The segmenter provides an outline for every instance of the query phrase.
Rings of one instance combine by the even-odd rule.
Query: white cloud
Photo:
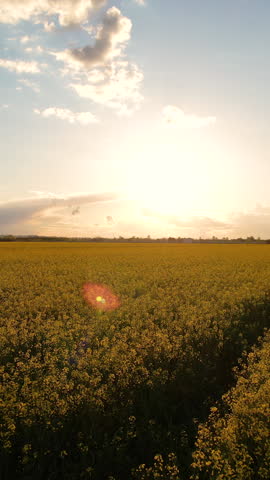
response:
[[[65,68],[64,73],[75,76],[75,81],[71,82],[70,86],[76,91],[79,96],[89,99],[96,103],[115,109],[121,114],[128,114],[137,109],[143,99],[140,90],[143,78],[143,73],[135,63],[130,62],[124,57],[126,45],[130,38],[132,25],[131,21],[127,17],[123,16],[119,9],[112,7],[105,13],[102,24],[98,27],[94,44],[86,46],[82,48],[53,53],[58,60],[65,62]]]
[[[91,74],[88,78],[88,81],[84,83],[72,83],[71,86],[76,91],[79,96],[90,99],[95,102],[117,110],[121,114],[128,114],[133,112],[141,103],[143,98],[140,92],[141,83],[143,79],[143,75],[137,65],[124,61],[117,62],[113,62],[110,67],[106,68],[99,72],[100,76],[100,81],[98,81],[97,73],[92,79]]]
[[[10,60],[6,59],[0,59],[0,67],[4,68],[10,71],[18,73],[38,73],[40,72],[40,68],[39,64],[35,61]]]
[[[31,39],[28,35],[26,35],[22,37],[21,36],[20,41],[23,45],[24,44],[28,43]]]
[[[56,59],[65,61],[72,69],[72,67],[78,70],[83,69],[89,69],[96,65],[104,64],[106,61],[111,60],[121,54],[130,37],[132,25],[131,20],[122,15],[119,9],[112,7],[105,13],[102,24],[98,27],[94,45],[88,45],[82,48],[72,49],[56,53]]]
[[[44,50],[39,44],[38,46],[32,47],[26,47],[24,50],[25,52],[29,54],[29,53],[34,54],[40,54],[44,52]]]
[[[29,20],[33,17],[37,17],[41,15],[49,16],[56,15],[61,26],[77,25],[87,20],[91,11],[100,8],[106,4],[108,0],[11,0],[0,0],[0,23],[6,23],[15,24],[22,20]]]
[[[50,107],[44,110],[34,109],[34,113],[38,114],[46,118],[53,117],[59,118],[59,119],[68,121],[70,124],[78,123],[85,126],[91,123],[97,123],[97,117],[90,112],[74,112],[69,109],[54,107]]]
[[[88,28],[92,42],[83,47],[69,49],[58,52],[51,52],[58,61],[64,62],[64,67],[61,71],[62,74],[69,76],[69,86],[80,96],[88,99],[95,103],[114,109],[119,114],[128,115],[137,110],[143,100],[141,89],[143,74],[138,65],[128,60],[126,56],[125,50],[131,36],[132,24],[131,20],[122,14],[120,10],[114,6],[108,9],[104,14],[100,24],[94,27],[88,24],[89,13],[106,5],[109,0],[12,0],[0,0],[0,22],[16,23],[21,20],[30,20],[43,25],[46,31],[56,30],[58,24],[64,27],[70,25],[80,24],[81,28]],[[38,73],[47,65],[33,61],[0,59],[0,67],[19,73]],[[75,116],[70,112],[57,109],[53,112],[47,113],[72,122],[89,123],[95,119],[86,113]],[[26,53],[30,55],[44,53],[41,46],[36,47],[28,42],[33,39],[26,34],[20,39]],[[24,85],[31,87],[24,79]],[[33,84],[32,89],[37,90]]]
[[[44,25],[44,30],[47,32],[52,32],[56,30],[56,27],[54,22],[50,22],[46,21],[42,24]]]
[[[144,0],[134,0],[135,2],[136,3],[141,6],[145,6],[146,5],[146,1]]]
[[[203,117],[193,114],[187,114],[181,109],[177,107],[172,105],[167,105],[163,110],[163,118],[166,125],[182,128],[193,129],[197,129],[210,126],[216,123],[216,117],[212,116]]]
[[[19,82],[23,85],[31,89],[36,93],[38,93],[40,92],[40,88],[38,84],[34,82],[30,81],[27,79],[20,79]]]

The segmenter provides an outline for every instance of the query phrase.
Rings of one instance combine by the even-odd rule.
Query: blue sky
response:
[[[243,236],[252,235],[270,238],[270,199],[269,124],[270,100],[268,91],[270,68],[268,48],[270,39],[270,3],[266,0],[204,0],[148,0],[144,2],[133,0],[13,0],[0,0],[0,116],[1,140],[0,233],[82,236],[96,235],[117,236],[147,235],[158,236]]]

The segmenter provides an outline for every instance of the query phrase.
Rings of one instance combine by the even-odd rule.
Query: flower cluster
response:
[[[270,479],[268,450],[269,426],[269,336],[261,358],[255,350],[248,369],[244,372],[231,396],[232,400],[220,410],[217,402],[234,382],[233,369],[244,351],[248,352],[270,322],[270,248],[266,245],[191,245],[51,243],[4,243],[0,244],[0,447],[1,451],[0,480],[35,478],[68,478],[162,480],[186,479],[186,473],[191,471],[192,450],[197,449],[193,459],[195,479]],[[201,424],[196,447],[196,426],[205,420],[207,411],[211,412],[209,423]]]

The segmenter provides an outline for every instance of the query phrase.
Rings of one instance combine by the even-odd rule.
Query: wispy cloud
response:
[[[65,27],[71,25],[77,25],[87,20],[90,13],[92,11],[100,8],[106,4],[108,0],[38,0],[1,0],[0,17],[0,23],[6,23],[15,24],[22,20],[28,20],[43,15],[50,17],[55,15],[58,19],[59,25]]]
[[[56,17],[58,22],[61,27],[67,27],[81,24],[87,21],[92,12],[96,11],[108,4],[108,0],[0,0],[0,23],[16,24],[21,21],[30,20],[43,23],[46,31],[54,31],[55,25],[53,21],[47,21],[52,17]],[[137,4],[142,6],[146,4],[146,0],[134,0]],[[43,16],[45,19],[41,20]]]
[[[106,218],[107,224],[112,225],[114,224],[114,221],[112,216],[111,215],[107,215]]]
[[[25,53],[33,55],[34,54],[39,55],[43,53],[44,53],[44,49],[39,45],[38,45],[34,47],[26,47],[24,50]]]
[[[70,85],[77,93],[81,97],[89,99],[98,104],[100,104],[116,110],[120,114],[130,114],[139,107],[143,100],[143,96],[140,92],[140,88],[143,80],[143,74],[137,65],[123,60],[121,61],[113,62],[109,67],[94,73],[100,75],[100,81],[96,81],[92,73],[89,74],[88,81],[81,83],[71,83]]]
[[[146,4],[146,0],[134,0],[135,2],[136,3],[141,6],[145,6]]]
[[[216,123],[216,117],[212,116],[208,116],[204,117],[193,114],[187,114],[181,109],[176,106],[168,105],[163,110],[163,119],[166,125],[175,127],[191,129],[198,129],[202,128],[207,127]]]
[[[98,121],[96,116],[90,112],[74,112],[69,109],[63,108],[54,107],[50,107],[43,110],[34,109],[34,113],[35,113],[45,118],[54,117],[63,120],[67,121],[72,124],[77,123],[84,126],[88,125],[92,123],[97,123]]]
[[[222,221],[208,216],[196,216],[196,215],[185,218],[179,216],[159,213],[150,209],[143,209],[142,212],[143,216],[157,219],[158,220],[163,223],[184,229],[192,229],[203,230],[207,232],[211,231],[222,230],[220,231],[227,230],[232,227],[232,223]]]
[[[38,93],[40,92],[40,88],[38,84],[27,79],[20,79],[19,82],[26,87],[30,88],[31,89],[35,92]]]
[[[232,227],[230,223],[225,222],[206,216],[193,216],[186,220],[182,220],[181,218],[173,217],[168,217],[168,223],[172,224],[178,227],[190,229],[202,229],[207,231],[220,230],[226,230]]]
[[[167,226],[167,230],[170,230],[170,226],[176,227],[175,234],[181,235],[186,234],[194,236],[200,236],[198,235],[209,236],[215,235],[222,236],[228,236],[231,238],[246,237],[251,235],[256,236],[261,236],[261,238],[270,238],[270,207],[262,206],[258,204],[255,209],[244,212],[236,212],[227,214],[225,220],[209,217],[211,216],[198,216],[194,215],[187,218],[179,216],[162,214],[156,211],[149,209],[142,209],[142,216],[152,220],[156,221],[159,226],[163,228]]]
[[[25,35],[21,37],[20,40],[21,43],[24,44],[28,43],[31,39],[28,35]]]
[[[47,194],[41,192],[37,192],[37,196],[20,200],[16,200],[0,203],[0,225],[6,225],[19,224],[25,222],[29,222],[37,216],[48,215],[54,214],[64,207],[70,207],[75,206],[75,211],[80,206],[86,204],[97,204],[103,202],[110,202],[116,200],[119,196],[113,193],[87,194],[74,194],[63,196],[49,193]]]
[[[19,74],[23,73],[27,73],[32,74],[40,73],[40,65],[35,61],[10,60],[8,59],[0,59],[0,67],[4,68],[12,72],[15,72]]]
[[[80,214],[80,206],[77,207],[72,210],[72,215],[74,216]]]
[[[259,204],[257,204],[256,208],[250,211],[233,213],[231,217],[234,227],[235,234],[241,236],[246,236],[255,235],[260,236],[263,238],[270,238],[270,207],[263,206]]]

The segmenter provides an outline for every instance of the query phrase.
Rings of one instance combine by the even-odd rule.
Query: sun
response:
[[[137,197],[138,205],[142,208],[147,208],[155,210],[162,214],[177,214],[179,210],[188,209],[198,198],[199,193],[198,180],[194,171],[193,166],[196,159],[190,152],[185,152],[175,146],[169,145],[159,145],[159,148],[147,149],[140,156],[130,170],[129,187],[130,196]]]
[[[128,171],[127,186],[130,196],[136,200],[139,207],[151,209],[163,215],[203,215],[216,204],[214,200],[226,181],[226,172],[222,176],[218,167],[217,158],[226,160],[226,152],[220,152],[221,147],[212,136],[208,138],[207,133],[197,132],[195,138],[188,132],[181,136],[175,132],[169,135],[162,134],[144,144],[142,144],[133,152]]]

